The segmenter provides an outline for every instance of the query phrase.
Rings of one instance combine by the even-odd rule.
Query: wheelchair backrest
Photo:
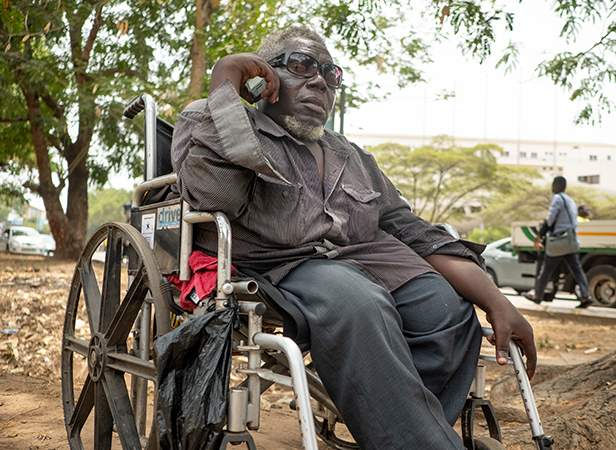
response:
[[[157,117],[156,122],[156,158],[154,175],[155,177],[169,174],[173,172],[173,168],[171,162],[171,146],[174,127],[169,123],[161,118]],[[147,160],[146,162],[146,168],[147,166]]]
[[[146,181],[158,177],[169,174],[173,172],[171,161],[171,145],[174,126],[163,119],[159,118],[156,113],[156,105],[152,97],[147,94],[141,94],[130,102],[125,108],[123,113],[125,117],[132,119],[138,114],[145,109],[144,125],[145,147],[144,170],[144,178]]]

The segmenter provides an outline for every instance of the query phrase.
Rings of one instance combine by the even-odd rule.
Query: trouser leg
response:
[[[558,266],[562,257],[551,257],[546,254],[543,261],[539,274],[536,281],[535,288],[535,297],[542,299],[546,287],[550,277]]]
[[[436,274],[427,274],[406,284],[392,293],[403,322],[403,333],[411,351],[414,364],[428,389],[438,397],[448,421],[452,426],[456,421],[463,407],[476,370],[482,337],[481,328],[472,305],[460,297],[450,284],[441,276]]]
[[[565,255],[563,258],[576,282],[580,287],[582,298],[585,298],[590,296],[589,288],[587,278],[580,263],[579,257],[579,253],[575,253],[573,254]]]
[[[430,359],[428,350],[418,355],[417,360],[428,367],[417,370],[410,347],[417,339],[433,351],[441,351],[438,344],[430,342],[430,325],[437,330],[435,340],[450,340],[450,346],[458,347],[454,334],[444,333],[445,323],[458,315],[453,313],[446,321],[439,318],[444,303],[436,303],[432,309],[425,299],[417,310],[417,321],[408,316],[414,311],[410,300],[400,301],[403,292],[405,297],[417,292],[410,286],[395,294],[406,317],[403,321],[392,294],[368,280],[360,271],[343,262],[318,260],[305,263],[292,271],[278,286],[287,299],[296,305],[306,315],[310,328],[312,357],[316,368],[330,395],[342,414],[348,427],[363,450],[401,449],[463,449],[461,439],[452,429],[437,396],[445,397],[450,391],[461,388],[465,397],[471,382],[454,380],[462,369],[450,367],[453,350],[448,350],[439,363]],[[402,323],[412,324],[419,321],[423,327],[405,336]],[[422,374],[426,377],[442,378],[437,381],[427,380],[438,393],[431,392],[422,379]],[[470,354],[475,353],[475,364],[478,350],[459,347],[459,352]],[[449,380],[438,376],[442,370],[450,372]],[[457,400],[447,407],[450,412],[457,407]]]

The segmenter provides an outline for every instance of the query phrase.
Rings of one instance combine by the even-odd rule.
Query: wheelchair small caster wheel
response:
[[[506,449],[502,443],[495,439],[490,437],[479,437],[474,439],[475,450],[504,450]]]

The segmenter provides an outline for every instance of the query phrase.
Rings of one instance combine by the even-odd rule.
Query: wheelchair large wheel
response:
[[[88,242],[76,266],[70,289],[63,332],[62,369],[62,392],[65,420],[70,448],[76,450],[91,448],[96,450],[158,448],[158,441],[154,418],[156,407],[156,373],[153,357],[153,338],[170,330],[170,317],[160,289],[161,275],[150,246],[136,229],[126,224],[110,223],[99,228]],[[102,253],[97,251],[102,245],[106,246],[103,265],[95,259]],[[130,273],[127,269],[126,254],[130,255]]]

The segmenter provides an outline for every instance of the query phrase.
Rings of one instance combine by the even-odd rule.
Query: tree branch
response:
[[[52,110],[54,117],[60,119],[64,119],[64,107],[60,106],[52,96],[48,93],[41,95],[41,97],[47,106]]]
[[[59,151],[60,155],[64,156],[64,149],[61,144],[61,143],[56,137],[49,133],[46,133],[46,137],[47,139],[51,144],[51,145]]]
[[[99,2],[96,6],[96,12],[93,24],[89,35],[81,55],[81,60],[87,63],[90,58],[90,54],[93,48],[99,30],[102,24],[102,7],[105,2]]]

